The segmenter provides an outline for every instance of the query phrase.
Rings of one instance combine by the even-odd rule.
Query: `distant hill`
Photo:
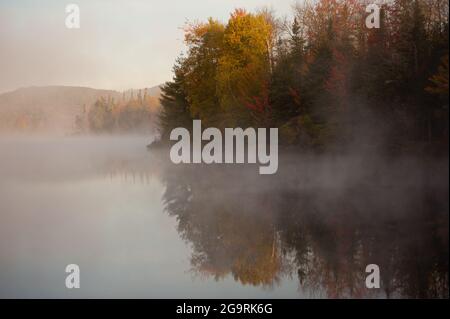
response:
[[[154,86],[154,87],[138,89],[133,89],[127,90],[124,92],[127,97],[131,95],[132,93],[135,97],[139,92],[139,91],[144,92],[146,89],[148,95],[151,96],[159,97],[161,94],[161,86]]]
[[[31,87],[23,88],[10,92],[0,94],[0,131],[44,131],[66,133],[70,133],[74,125],[76,116],[78,115],[84,106],[88,107],[100,98],[120,100],[125,96],[130,96],[132,91],[135,95],[139,90],[129,90],[125,92],[121,92],[112,90],[103,90],[84,87],[58,86],[47,86],[43,87]],[[159,86],[147,88],[147,95],[152,96],[159,97],[160,91]],[[140,89],[143,93],[146,89]]]

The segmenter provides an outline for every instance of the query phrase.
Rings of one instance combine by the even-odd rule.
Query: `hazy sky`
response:
[[[120,90],[134,88],[154,86],[172,78],[171,69],[176,58],[183,49],[183,34],[181,27],[188,21],[204,20],[211,16],[226,22],[230,12],[239,7],[254,10],[265,6],[272,8],[281,16],[289,15],[294,0],[112,0],[40,0],[0,0],[0,93],[21,87],[47,85],[71,85]],[[75,2],[80,8],[80,29],[67,29],[65,25],[65,6]]]

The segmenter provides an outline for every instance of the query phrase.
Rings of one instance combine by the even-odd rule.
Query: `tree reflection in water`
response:
[[[353,297],[384,297],[435,298],[448,297],[448,170],[448,164],[422,164],[408,161],[371,165],[346,160],[327,163],[311,159],[301,163],[286,161],[277,175],[273,177],[254,175],[254,170],[241,166],[187,166],[165,165],[161,177],[166,186],[163,198],[168,213],[177,219],[179,232],[183,239],[193,245],[191,264],[194,272],[220,280],[230,274],[240,284],[267,287],[276,286],[284,276],[298,281],[299,289],[311,296],[332,298]],[[365,267],[369,264],[378,264],[381,272],[381,289],[370,290],[365,287]]]

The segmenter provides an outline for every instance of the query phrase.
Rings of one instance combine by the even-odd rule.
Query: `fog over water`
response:
[[[146,150],[152,136],[47,137],[0,137],[0,297],[40,298],[47,297],[176,297],[180,298],[209,297],[261,298],[354,297],[448,297],[448,159],[428,161],[411,158],[382,158],[372,155],[317,156],[280,153],[279,172],[272,176],[259,175],[257,165],[174,165],[170,163],[169,150]],[[380,266],[382,286],[378,291],[365,288],[365,266],[373,263]],[[65,266],[72,263],[79,264],[81,272],[81,289],[65,289]]]

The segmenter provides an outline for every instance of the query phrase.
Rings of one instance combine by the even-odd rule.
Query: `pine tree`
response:
[[[190,128],[192,124],[192,120],[190,114],[189,105],[187,99],[187,95],[185,91],[185,70],[182,59],[178,61],[174,68],[174,77],[172,81],[166,83],[161,87],[162,93],[160,100],[162,108],[159,117],[159,121],[161,140],[166,143],[169,139],[170,132],[176,127],[180,127]]]

